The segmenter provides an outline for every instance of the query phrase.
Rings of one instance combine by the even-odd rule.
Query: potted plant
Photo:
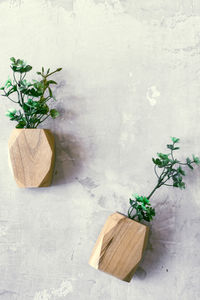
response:
[[[15,179],[19,187],[40,187],[49,186],[51,183],[55,158],[54,143],[54,138],[50,130],[46,129],[38,129],[38,126],[51,116],[54,119],[60,115],[55,108],[50,109],[48,104],[51,99],[55,100],[51,87],[53,85],[58,84],[49,78],[53,75],[61,70],[61,68],[59,68],[54,71],[47,70],[46,73],[43,67],[41,71],[36,73],[40,76],[40,79],[29,81],[26,79],[27,73],[32,70],[32,66],[29,65],[23,60],[12,57],[10,66],[13,73],[13,79],[8,79],[4,85],[0,89],[3,93],[1,94],[19,107],[15,109],[9,109],[6,114],[11,120],[17,122],[16,128],[12,132],[9,141],[9,155],[12,168]]]
[[[169,152],[169,154],[157,153],[157,158],[153,158],[154,168],[155,174],[157,178],[157,182],[151,193],[147,196],[140,196],[136,193],[133,197],[129,199],[130,205],[127,216],[117,212],[109,216],[98,238],[93,250],[89,263],[91,266],[95,268],[110,274],[122,280],[129,282],[132,278],[141,259],[147,243],[149,228],[140,222],[145,221],[150,222],[155,215],[155,209],[151,206],[150,199],[157,189],[163,186],[171,186],[176,188],[185,189],[185,184],[182,177],[186,175],[183,167],[189,167],[192,171],[194,164],[200,165],[200,159],[193,155],[191,160],[189,156],[184,163],[174,157],[174,152],[180,148],[177,145],[180,139],[173,137],[171,139],[172,143],[167,145]]]

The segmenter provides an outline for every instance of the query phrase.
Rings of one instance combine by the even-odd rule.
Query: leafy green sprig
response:
[[[192,154],[192,158],[187,157],[185,162],[180,161],[174,157],[174,151],[181,149],[177,145],[181,139],[175,137],[171,137],[172,144],[166,145],[170,152],[167,154],[157,153],[157,158],[152,158],[154,165],[154,171],[157,178],[157,184],[148,196],[146,197],[135,194],[133,195],[133,199],[131,198],[129,199],[130,207],[128,211],[128,217],[132,219],[136,219],[139,221],[144,220],[150,222],[155,215],[155,210],[150,203],[150,199],[157,189],[164,185],[167,186],[171,186],[176,188],[185,189],[185,183],[183,180],[183,176],[185,176],[185,170],[183,170],[183,165],[193,170],[193,164],[200,165],[200,158]]]
[[[20,109],[9,109],[6,114],[10,119],[12,121],[16,121],[17,123],[16,128],[37,128],[39,124],[40,124],[50,117],[54,119],[59,116],[59,112],[55,109],[50,109],[47,103],[51,100],[56,100],[54,96],[52,91],[51,86],[58,84],[53,80],[49,79],[53,74],[62,70],[62,68],[59,68],[52,72],[51,73],[49,68],[45,73],[43,66],[41,71],[36,73],[42,78],[39,80],[32,80],[32,82],[27,81],[25,78],[28,72],[32,70],[32,66],[29,65],[23,60],[12,57],[10,66],[13,72],[13,81],[9,78],[4,85],[0,89],[3,93],[2,97],[3,96],[8,98],[12,102],[19,105]]]
[[[134,194],[133,197],[134,199],[129,198],[130,206],[130,207],[128,211],[128,217],[134,220],[136,217],[139,222],[144,219],[146,221],[150,222],[153,218],[154,215],[155,217],[155,209],[151,207],[151,206],[150,202],[148,198],[143,196],[139,196],[138,194]]]

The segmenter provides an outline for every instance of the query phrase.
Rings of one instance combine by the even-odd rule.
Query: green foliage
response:
[[[185,183],[182,178],[186,175],[185,170],[183,170],[183,166],[188,168],[192,170],[194,169],[193,165],[200,165],[200,158],[192,154],[192,158],[187,157],[184,163],[174,157],[174,151],[179,150],[177,143],[179,143],[180,139],[175,137],[171,137],[172,144],[167,144],[167,149],[169,149],[171,153],[157,153],[157,157],[152,159],[154,165],[154,169],[157,179],[157,183],[155,187],[149,195],[148,197],[138,196],[137,194],[133,196],[136,199],[130,199],[130,207],[128,211],[128,217],[132,219],[138,219],[138,221],[144,220],[150,222],[155,215],[155,210],[151,206],[149,200],[154,193],[157,189],[164,185],[167,186],[171,186],[176,188],[185,189]]]
[[[51,85],[55,85],[57,84],[54,80],[48,79],[51,75],[62,70],[62,68],[59,68],[52,72],[51,73],[49,68],[45,73],[43,66],[41,72],[36,73],[42,78],[39,80],[33,80],[30,82],[25,79],[27,72],[32,71],[32,66],[28,65],[24,60],[12,58],[10,58],[11,62],[11,68],[13,72],[13,80],[9,79],[5,82],[4,86],[0,87],[4,94],[2,96],[6,97],[11,101],[19,105],[19,110],[14,109],[10,109],[6,114],[10,119],[12,121],[16,121],[17,123],[16,128],[37,128],[38,125],[45,121],[48,117],[52,117],[54,119],[59,116],[59,112],[55,109],[50,109],[47,103],[51,100],[56,100],[51,89]]]
[[[194,169],[193,168],[192,164],[196,164],[199,165],[200,161],[198,157],[192,156],[192,159],[188,158],[186,158],[186,162],[184,163],[174,158],[174,151],[178,150],[179,148],[176,144],[178,143],[180,139],[171,136],[172,144],[167,144],[167,148],[171,150],[169,154],[157,153],[158,158],[154,158],[152,159],[154,164],[155,164],[155,171],[157,175],[156,168],[161,169],[162,169],[161,175],[156,177],[158,177],[158,187],[165,184],[165,182],[166,182],[171,179],[172,183],[172,186],[182,189],[186,188],[185,187],[185,183],[183,181],[183,176],[185,176],[185,172],[182,168],[181,166],[187,166],[191,169]]]
[[[58,117],[59,115],[58,111],[55,109],[51,109],[50,112],[51,117],[54,119]]]
[[[155,211],[151,206],[149,199],[146,198],[146,197],[135,194],[133,197],[134,199],[129,198],[130,206],[130,207],[128,211],[128,217],[132,219],[138,218],[137,219],[139,222],[144,219],[146,221],[150,222],[155,215]],[[132,213],[135,212],[134,214]]]
[[[24,73],[29,72],[32,68],[31,66],[26,64],[26,62],[20,59],[15,59],[13,56],[11,59],[10,57],[11,63],[11,69],[15,72]]]

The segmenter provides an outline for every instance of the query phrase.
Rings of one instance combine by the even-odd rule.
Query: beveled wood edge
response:
[[[8,144],[8,157],[9,167],[11,170],[13,176],[18,187],[21,188],[34,189],[44,187],[49,187],[52,183],[53,179],[53,175],[55,166],[55,155],[56,157],[55,148],[55,139],[54,135],[50,129],[46,128],[13,128],[9,137]],[[21,183],[14,175],[13,169],[11,164],[10,149],[21,131],[28,131],[30,130],[36,130],[43,131],[48,141],[49,145],[52,150],[52,160],[51,165],[48,172],[46,176],[39,186],[37,187],[28,187]],[[45,178],[48,178],[50,175],[51,179],[52,180],[48,180]]]
[[[132,280],[133,276],[136,271],[139,264],[141,260],[138,263],[130,273],[123,279],[120,278],[115,276],[112,274],[105,272],[102,270],[98,268],[98,264],[94,265],[91,260],[92,260],[93,255],[95,247],[100,237],[100,236],[103,232],[103,230],[106,231],[106,228],[104,228],[106,224],[110,217],[112,218],[115,215],[121,216],[133,222],[137,223],[142,226],[140,227],[145,227],[145,235],[144,242],[143,246],[142,253],[143,254],[146,248],[148,242],[149,232],[149,226],[148,226],[137,221],[131,219],[126,215],[120,212],[116,211],[110,215],[109,214],[103,226],[100,231],[95,243],[92,249],[92,252],[89,259],[88,264],[93,268],[102,272],[118,279],[126,282],[130,282]]]

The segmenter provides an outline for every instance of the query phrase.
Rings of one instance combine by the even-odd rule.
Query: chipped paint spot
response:
[[[157,102],[157,99],[160,95],[160,93],[156,86],[151,86],[151,87],[147,89],[147,93],[146,95],[147,99],[153,107]]]

